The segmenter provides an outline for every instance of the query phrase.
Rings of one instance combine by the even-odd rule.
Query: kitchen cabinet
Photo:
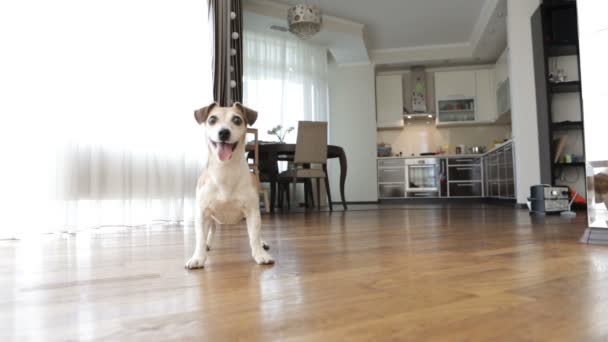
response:
[[[448,163],[451,165],[477,165],[481,163],[481,158],[474,156],[468,157],[470,156],[462,156],[464,157],[450,158],[448,159]]]
[[[516,196],[515,189],[514,158],[513,143],[510,141],[483,155],[449,155],[430,158],[383,158],[377,160],[378,176],[378,193],[380,199],[392,199],[422,197],[477,198],[482,197],[513,200]],[[431,191],[415,192],[408,188],[412,186],[412,173],[418,173],[423,176],[429,173],[419,170],[422,165],[420,159],[432,159],[436,161],[433,165],[438,165],[439,170],[437,174],[440,191]],[[414,177],[424,182],[424,177]],[[434,182],[430,181],[428,186],[422,187],[431,187]],[[424,165],[432,164],[427,161]]]
[[[462,125],[491,124],[496,122],[498,118],[496,69],[492,68],[483,68],[485,69],[439,72],[435,72],[435,92],[437,107],[437,126]]]
[[[485,181],[486,187],[486,197],[504,199],[515,199],[515,181],[514,174],[513,151],[513,144],[509,143],[495,150],[490,152],[485,155],[484,162],[486,177]]]
[[[475,112],[475,98],[458,98],[456,99],[442,99],[437,101],[437,111],[436,122],[438,126],[446,124],[452,124],[456,123],[460,124],[465,123],[474,123],[476,119]]]
[[[376,77],[376,110],[377,128],[384,128],[403,127],[403,106],[402,75],[380,75]]]
[[[405,183],[405,173],[404,168],[378,168],[378,176],[379,182],[384,183]]]
[[[382,159],[377,161],[378,173],[378,196],[380,199],[401,198],[405,198],[405,160],[401,158],[397,158],[393,159]]]
[[[405,198],[405,189],[403,184],[379,184],[379,199],[392,199]]]
[[[475,71],[476,95],[476,116],[475,121],[479,123],[492,123],[496,121],[497,117],[497,107],[495,81],[495,71],[492,69],[481,69]]]
[[[449,189],[450,197],[482,197],[483,192],[482,187],[482,182],[461,182],[455,183],[453,182],[449,184]]]
[[[475,73],[471,70],[465,70],[461,71],[449,71],[435,72],[435,95],[436,99],[458,98],[475,97],[476,93]]]
[[[452,181],[478,181],[478,182],[482,180],[482,168],[478,165],[466,166],[449,166],[449,180]]]
[[[482,197],[484,185],[483,178],[483,166],[482,158],[478,157],[460,157],[458,158],[449,158],[447,163],[448,169],[447,179],[448,181],[448,197]]]

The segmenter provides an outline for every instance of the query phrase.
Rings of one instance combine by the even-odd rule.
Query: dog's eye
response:
[[[235,115],[232,119],[232,122],[236,125],[241,125],[242,123],[242,119],[240,117],[236,116]]]
[[[217,117],[215,116],[211,116],[208,120],[208,124],[211,125],[215,124],[217,121]]]

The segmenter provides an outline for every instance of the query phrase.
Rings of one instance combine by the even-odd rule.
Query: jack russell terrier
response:
[[[206,134],[208,150],[208,162],[206,168],[198,179],[196,194],[196,202],[198,206],[195,215],[195,227],[196,243],[193,255],[184,266],[188,269],[203,268],[210,248],[216,224],[237,224],[245,217],[253,259],[259,264],[270,264],[274,262],[270,254],[266,251],[267,246],[261,239],[260,233],[261,227],[261,218],[259,206],[259,185],[256,175],[251,172],[247,163],[245,155],[245,147],[246,125],[253,125],[257,118],[257,112],[250,109],[237,102],[231,107],[221,107],[216,103],[194,111],[196,121],[202,126]]]

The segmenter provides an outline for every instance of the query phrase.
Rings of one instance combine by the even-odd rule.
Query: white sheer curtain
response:
[[[244,104],[259,111],[258,120],[256,124],[260,131],[260,139],[274,141],[274,137],[267,134],[268,130],[278,125],[285,127],[293,127],[296,131],[298,120],[327,121],[328,113],[327,56],[326,48],[310,44],[297,39],[289,34],[282,34],[262,33],[245,29],[244,36]],[[287,136],[286,142],[295,142],[297,132],[295,131]]]
[[[170,0],[69,0],[43,1],[21,0],[0,3],[0,43],[3,51],[0,57],[1,139],[3,164],[0,188],[4,213],[0,237],[18,237],[32,233],[55,231],[71,231],[106,225],[145,225],[157,220],[181,221],[191,218],[195,184],[206,152],[202,132],[194,120],[193,110],[211,102],[211,85],[206,0]]]

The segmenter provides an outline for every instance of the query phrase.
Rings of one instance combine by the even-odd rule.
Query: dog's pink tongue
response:
[[[219,158],[221,161],[225,161],[231,158],[232,152],[232,146],[229,144],[223,143],[219,143],[218,146],[218,150]]]

